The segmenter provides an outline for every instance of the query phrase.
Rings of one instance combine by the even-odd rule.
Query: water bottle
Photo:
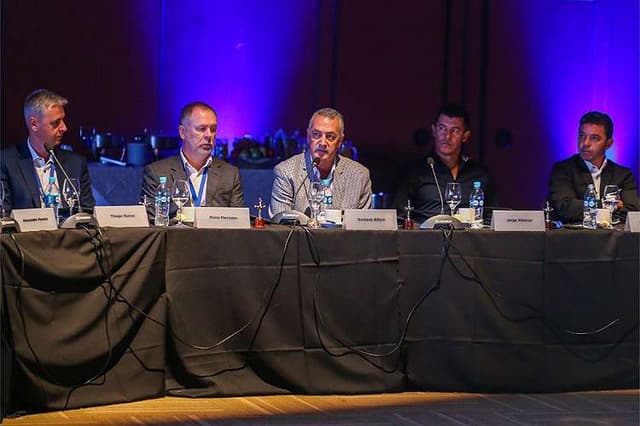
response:
[[[167,178],[164,176],[159,176],[159,184],[156,191],[155,196],[155,213],[154,226],[169,226],[169,214],[171,198],[170,197],[170,193],[167,187]]]
[[[326,222],[326,211],[329,209],[334,209],[333,202],[333,198],[332,193],[331,186],[326,184],[323,182],[324,193],[323,200],[320,213],[319,214],[319,222]]]
[[[324,206],[325,210],[328,209],[334,209],[333,202],[332,190],[330,185],[325,185],[324,190]]]
[[[60,200],[60,192],[55,182],[55,177],[51,175],[48,179],[48,183],[45,189],[44,194],[44,201],[45,207],[52,207],[54,210],[56,220],[56,224],[59,219],[58,211]]]
[[[472,224],[472,228],[481,228],[483,219],[484,199],[484,193],[481,187],[481,181],[473,181],[473,190],[470,196],[470,201],[469,203],[470,207],[474,209],[474,220]]]
[[[593,184],[589,184],[586,191],[584,195],[583,208],[583,229],[597,229],[597,202],[595,189]]]

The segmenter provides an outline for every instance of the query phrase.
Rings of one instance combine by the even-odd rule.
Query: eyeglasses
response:
[[[465,130],[461,128],[457,127],[453,127],[449,128],[446,125],[442,124],[438,124],[436,128],[438,133],[450,133],[457,136],[463,134]]]
[[[335,142],[339,137],[339,135],[333,132],[323,132],[314,129],[309,131],[309,134],[312,140],[317,141],[321,139],[323,134],[327,141],[331,142]]]

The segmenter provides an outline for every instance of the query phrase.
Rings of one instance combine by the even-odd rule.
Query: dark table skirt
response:
[[[126,229],[51,231],[2,236],[3,338],[11,361],[2,378],[2,388],[11,395],[10,410],[48,410],[136,400],[167,394],[189,396],[295,393],[365,393],[409,390],[537,392],[638,387],[639,235],[614,231],[555,231],[544,233],[455,232],[449,236],[439,231],[380,231],[304,230],[272,225],[264,230]]]

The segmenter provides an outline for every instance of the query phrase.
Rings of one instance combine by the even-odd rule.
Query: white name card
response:
[[[94,209],[94,216],[99,227],[149,227],[149,221],[145,207],[141,205],[130,205],[128,206],[96,206]]]
[[[397,230],[397,214],[395,209],[347,209],[344,211],[343,224],[343,228],[349,230]]]
[[[47,230],[55,230],[58,228],[53,208],[36,208],[32,209],[13,209],[10,216],[16,221],[19,232],[25,232]]]
[[[218,207],[195,207],[194,228],[237,229],[246,229],[250,228],[249,208]]]
[[[514,210],[494,210],[492,215],[491,228],[496,231],[545,231],[544,212],[542,211],[534,211],[522,210],[518,211]]]
[[[640,211],[633,211],[627,213],[627,216],[624,230],[626,231],[635,232],[640,232]]]

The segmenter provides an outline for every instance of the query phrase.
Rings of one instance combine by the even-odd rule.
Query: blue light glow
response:
[[[313,54],[305,37],[310,31],[306,30],[313,17],[313,11],[306,2],[294,0],[280,0],[272,2],[240,0],[231,2],[217,2],[205,0],[163,0],[160,70],[160,125],[164,131],[175,134],[180,107],[196,99],[209,103],[217,110],[219,118],[218,137],[233,137],[249,133],[259,137],[277,130],[280,110],[288,107],[288,90],[304,63],[310,63]]]
[[[588,111],[597,110],[609,114],[614,122],[614,145],[608,152],[608,157],[621,164],[631,167],[638,179],[639,135],[639,47],[638,0],[603,1],[539,0],[534,3],[520,2],[522,41],[527,48],[528,64],[532,71],[529,80],[533,87],[532,92],[537,93],[541,111],[545,111],[546,115],[544,122],[548,124],[548,153],[554,161],[566,158],[577,152],[577,136],[579,117]]]

